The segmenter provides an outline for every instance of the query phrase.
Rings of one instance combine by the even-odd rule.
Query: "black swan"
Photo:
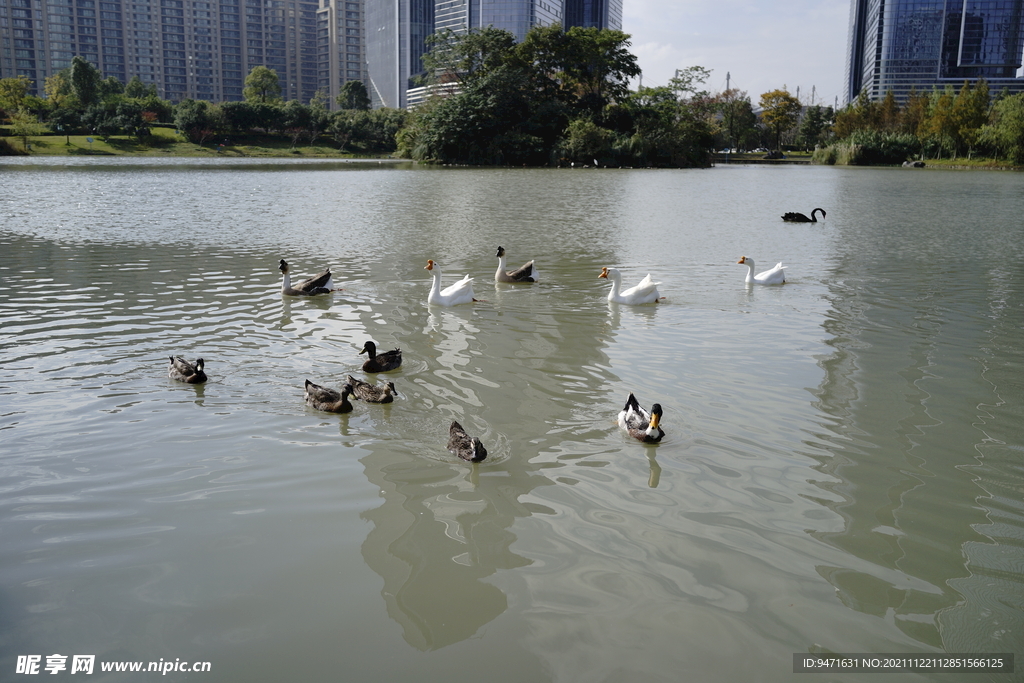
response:
[[[787,222],[810,223],[817,223],[816,214],[817,212],[821,212],[823,219],[826,215],[825,209],[815,208],[812,212],[811,216],[809,217],[802,213],[798,212],[788,212],[783,215],[782,219]]]

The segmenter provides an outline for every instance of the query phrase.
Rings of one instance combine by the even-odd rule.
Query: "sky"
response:
[[[729,74],[729,87],[745,91],[756,108],[762,93],[784,88],[807,104],[811,104],[812,88],[815,98],[813,104],[835,105],[837,96],[841,107],[844,103],[842,88],[845,68],[851,0],[784,0],[772,2],[749,0],[623,0],[623,31],[631,36],[631,52],[636,56],[643,72],[642,86],[666,86],[677,70],[699,65],[713,72],[703,87],[713,93],[725,90]]]

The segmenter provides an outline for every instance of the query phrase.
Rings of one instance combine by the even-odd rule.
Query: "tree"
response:
[[[0,110],[4,110],[8,112],[15,112],[22,108],[32,82],[25,75],[20,75],[13,77],[0,79]]]
[[[175,125],[191,142],[201,145],[214,134],[217,123],[214,114],[210,109],[209,103],[199,100],[184,99],[175,108]]]
[[[753,144],[757,137],[757,118],[746,92],[731,89],[722,93],[719,99],[719,108],[722,118],[722,130],[726,139],[726,146],[730,148],[749,149],[757,146]]]
[[[508,31],[489,27],[457,33],[448,28],[437,32],[425,39],[429,50],[423,57],[426,84],[456,83],[480,77],[509,62],[512,57],[517,38]]]
[[[831,107],[822,107],[818,105],[813,105],[806,108],[800,124],[800,135],[806,145],[813,148],[817,146],[823,142],[833,117],[833,111]]]
[[[775,134],[775,148],[780,150],[782,133],[790,129],[795,125],[802,106],[797,98],[793,97],[787,90],[782,89],[762,93],[760,100],[762,111],[761,118],[765,123]]]
[[[1024,164],[1024,92],[1010,96],[1003,97],[996,102],[993,108],[993,122],[989,125],[984,126],[981,132],[982,139],[1016,164]]]
[[[70,69],[64,69],[46,78],[44,84],[44,92],[53,105],[59,108],[63,107],[78,108],[80,105],[75,97],[70,78]]]
[[[341,87],[340,92],[336,99],[338,106],[344,110],[366,110],[370,109],[370,99],[366,87],[361,81],[356,80],[354,81],[348,81]]]
[[[280,101],[281,89],[276,71],[264,66],[254,66],[246,78],[243,94],[246,100],[262,103],[276,103]]]
[[[23,147],[27,152],[29,148],[28,137],[39,134],[42,127],[39,123],[35,115],[24,109],[20,109],[9,114],[12,135],[22,138]]]
[[[157,91],[155,83],[145,83],[136,75],[124,86],[124,96],[135,99],[142,99],[148,97],[157,97]]]
[[[83,107],[87,107],[99,101],[101,94],[101,85],[102,77],[98,69],[90,62],[79,56],[74,56],[69,71],[69,76],[72,92]]]

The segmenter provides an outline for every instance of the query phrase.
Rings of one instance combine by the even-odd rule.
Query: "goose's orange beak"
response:
[[[603,266],[601,274],[600,273],[599,278],[607,278],[608,276],[608,268]]]
[[[434,261],[432,259],[428,259],[427,264],[425,267],[426,270],[432,270],[434,265]]]

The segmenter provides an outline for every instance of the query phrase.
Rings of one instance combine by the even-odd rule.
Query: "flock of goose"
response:
[[[390,380],[381,385],[373,385],[348,375],[347,382],[340,391],[305,380],[305,401],[310,407],[325,412],[346,413],[354,409],[349,397],[372,403],[392,403],[398,391]],[[654,403],[649,410],[642,408],[632,392],[617,417],[617,424],[633,438],[645,443],[659,443],[665,434],[660,424],[664,411],[659,403]],[[657,288],[660,283],[654,282],[648,273],[636,286],[621,289],[622,274],[615,268],[604,267],[598,277],[612,282],[607,301],[628,305],[654,304],[662,298]],[[429,304],[453,306],[477,301],[472,286],[473,279],[468,275],[446,288],[441,288],[441,268],[430,258],[425,268],[433,278],[427,299]],[[282,294],[289,296],[314,296],[335,291],[332,274],[329,268],[314,276],[292,283],[288,262],[281,258],[279,266],[282,276]],[[488,452],[478,437],[470,436],[458,421],[452,421],[449,430],[448,450],[462,459],[476,463],[485,459]],[[400,348],[378,354],[374,341],[367,341],[359,353],[368,355],[361,368],[368,373],[390,372],[401,367],[402,357]],[[536,283],[540,274],[532,260],[514,270],[507,271],[505,249],[499,245],[495,256],[500,260],[493,280],[506,283]],[[203,359],[199,358],[193,363],[177,356],[171,356],[168,377],[173,380],[193,384],[207,382]],[[754,260],[744,256],[737,263],[748,267],[745,283],[750,284],[773,285],[785,283],[784,267],[781,262],[771,269],[756,274]],[[785,222],[815,222],[818,211],[825,217],[825,210],[816,207],[809,217],[801,213],[790,212],[781,216]]]

